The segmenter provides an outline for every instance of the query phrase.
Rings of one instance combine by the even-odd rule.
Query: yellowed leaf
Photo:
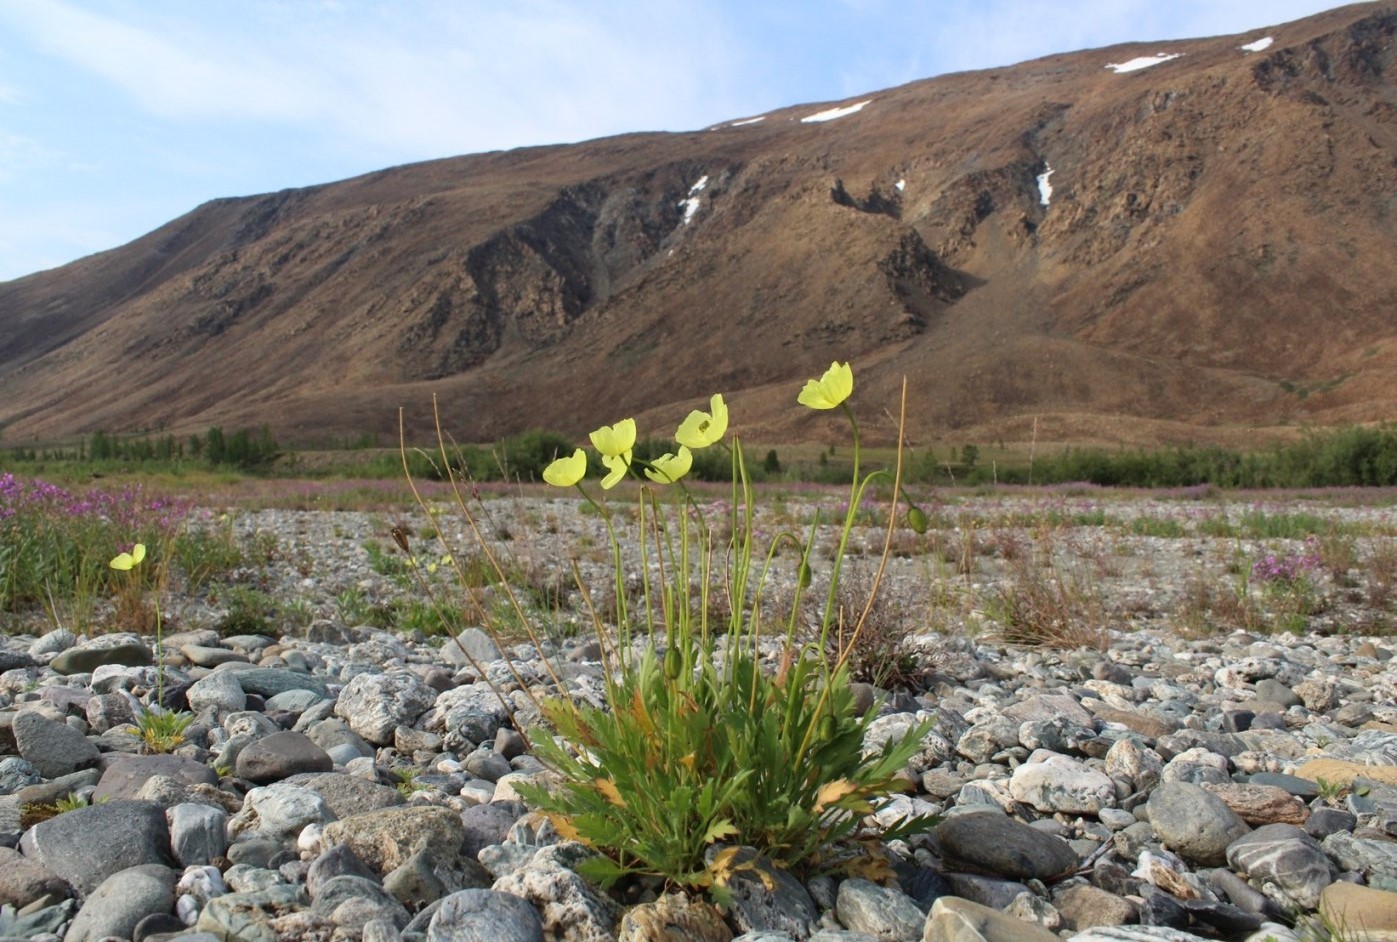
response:
[[[596,787],[600,791],[607,801],[617,807],[623,808],[627,807],[627,803],[621,795],[614,781],[604,778],[598,777],[593,780]]]
[[[558,833],[564,840],[579,842],[585,844],[590,844],[580,833],[568,817],[558,814],[548,814],[547,818]]]
[[[847,779],[838,779],[825,784],[817,791],[816,802],[813,810],[817,815],[834,803],[858,790],[858,785]]]

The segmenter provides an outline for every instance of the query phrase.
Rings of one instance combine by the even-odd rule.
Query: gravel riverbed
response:
[[[457,516],[270,510],[236,514],[231,524],[257,553],[235,577],[278,602],[270,634],[228,634],[229,592],[174,593],[165,600],[164,671],[154,667],[156,638],[120,632],[88,637],[22,624],[0,644],[0,939],[73,940],[530,940],[846,940],[1295,940],[1316,913],[1352,938],[1397,938],[1397,681],[1381,565],[1393,524],[1386,508],[1304,507],[1333,521],[1347,546],[1224,528],[1257,508],[1136,500],[1105,508],[1077,498],[1046,514],[1039,504],[967,501],[934,509],[930,535],[896,534],[873,643],[892,644],[912,688],[862,689],[880,711],[866,739],[870,747],[927,717],[936,723],[906,770],[906,791],[874,812],[880,823],[922,811],[942,816],[941,824],[889,847],[897,877],[884,885],[853,877],[737,874],[727,912],[638,885],[615,897],[591,887],[573,870],[587,849],[564,840],[518,797],[517,784],[547,775],[513,726],[537,717],[503,661],[508,657],[525,680],[544,679],[549,657],[572,696],[595,697],[602,671],[573,585],[573,567],[596,598],[607,592],[610,552],[601,521],[568,499],[487,500],[481,524],[517,592],[539,604],[539,647],[521,640],[503,651],[470,624],[475,604],[491,612],[505,593],[482,578],[459,646],[418,630],[385,630],[428,585],[447,593],[449,568],[472,556]],[[156,697],[197,717],[172,755],[145,755],[129,724]],[[868,586],[884,532],[867,526],[848,545],[849,584]],[[757,533],[807,532],[816,499],[757,518]],[[777,556],[766,601],[774,617],[789,609],[797,558]],[[1079,642],[1068,649],[1004,643],[1004,620],[1014,611],[1030,629]],[[837,545],[822,531],[813,560],[817,583]],[[507,691],[507,706],[476,673],[462,648]],[[396,525],[416,557],[414,573],[388,533]],[[1300,567],[1279,580],[1266,565]]]

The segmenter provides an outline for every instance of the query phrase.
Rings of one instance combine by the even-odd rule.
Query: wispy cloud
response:
[[[219,23],[191,16],[186,5],[161,2],[119,8],[122,13],[98,13],[56,0],[40,4],[0,4],[0,16],[38,47],[120,89],[150,115],[184,121],[266,121],[301,127],[313,125],[344,139],[406,152],[446,153],[651,128],[674,128],[697,111],[721,118],[725,95],[736,109],[734,73],[717,23],[697,23],[679,34],[669,5],[627,0],[610,4],[526,0],[505,4],[466,5],[444,2],[368,5],[262,3],[244,7],[248,15]]]

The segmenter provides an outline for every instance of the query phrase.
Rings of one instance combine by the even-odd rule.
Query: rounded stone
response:
[[[53,779],[96,765],[100,756],[97,746],[81,733],[66,724],[48,718],[33,710],[25,710],[15,715],[12,726],[17,748],[20,754],[44,779]]]
[[[132,936],[137,925],[146,916],[156,913],[169,913],[174,908],[176,872],[157,863],[130,868],[114,874],[103,881],[85,902],[64,938],[65,942],[96,942],[107,937],[128,938]]]
[[[444,898],[427,927],[427,942],[543,942],[544,936],[542,924],[534,907],[525,900],[507,893],[481,889],[467,889]]]
[[[330,772],[334,766],[330,756],[303,733],[292,731],[281,731],[254,741],[241,750],[236,761],[235,770],[238,776],[257,784],[265,784],[282,780],[299,773]]]
[[[1146,806],[1150,823],[1157,838],[1185,859],[1208,866],[1225,865],[1227,846],[1250,831],[1248,825],[1219,798],[1197,785],[1183,782],[1163,782],[1151,795]]]

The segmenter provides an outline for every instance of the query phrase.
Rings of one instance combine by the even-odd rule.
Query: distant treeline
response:
[[[282,455],[282,450],[264,425],[260,430],[241,429],[227,435],[221,427],[211,427],[204,435],[194,434],[182,439],[175,436],[121,435],[98,431],[82,439],[75,448],[29,449],[19,446],[9,449],[7,457],[16,462],[69,461],[109,464],[167,464],[189,459],[206,463],[214,467],[230,467],[248,470],[266,467]]]
[[[1236,451],[1210,445],[1128,450],[1077,448],[1037,456],[1030,462],[1021,455],[995,460],[990,448],[968,444],[952,450],[949,462],[931,453],[909,454],[903,476],[908,482],[964,485],[1090,483],[1102,486],[1156,488],[1208,485],[1230,489],[1397,486],[1397,427],[1380,426],[1313,432],[1296,442],[1258,451]],[[183,439],[172,436],[126,436],[97,432],[68,449],[7,449],[9,460],[141,464],[177,464],[195,461],[209,466],[280,472],[300,476],[322,473],[303,467],[294,452],[284,452],[265,426],[259,430],[242,429],[227,435],[218,426]],[[570,454],[581,442],[553,431],[531,430],[504,439],[494,445],[453,447],[446,458],[457,477],[479,481],[542,481],[542,470],[558,456]],[[818,461],[783,463],[772,448],[761,458],[748,454],[746,469],[753,480],[786,480],[836,484],[848,482],[852,465],[821,451]],[[396,451],[385,451],[328,472],[389,479],[402,475],[402,459]],[[690,478],[702,481],[730,481],[732,469],[730,452],[716,447],[695,452]],[[408,449],[408,465],[414,477],[441,480],[447,472],[438,449]],[[634,458],[644,462],[676,448],[669,440],[643,439],[635,443]],[[589,477],[596,479],[606,472],[589,448]],[[369,448],[370,439],[340,442],[346,452]]]
[[[1038,456],[1031,466],[1022,464],[1007,468],[981,463],[965,470],[962,483],[980,484],[993,480],[1010,484],[1085,482],[1106,486],[1154,488],[1209,484],[1222,488],[1251,488],[1374,487],[1397,486],[1397,429],[1386,427],[1353,427],[1335,431],[1311,433],[1299,441],[1262,451],[1240,452],[1217,447],[1184,447],[1112,452],[1096,449],[1071,449],[1055,454]]]

